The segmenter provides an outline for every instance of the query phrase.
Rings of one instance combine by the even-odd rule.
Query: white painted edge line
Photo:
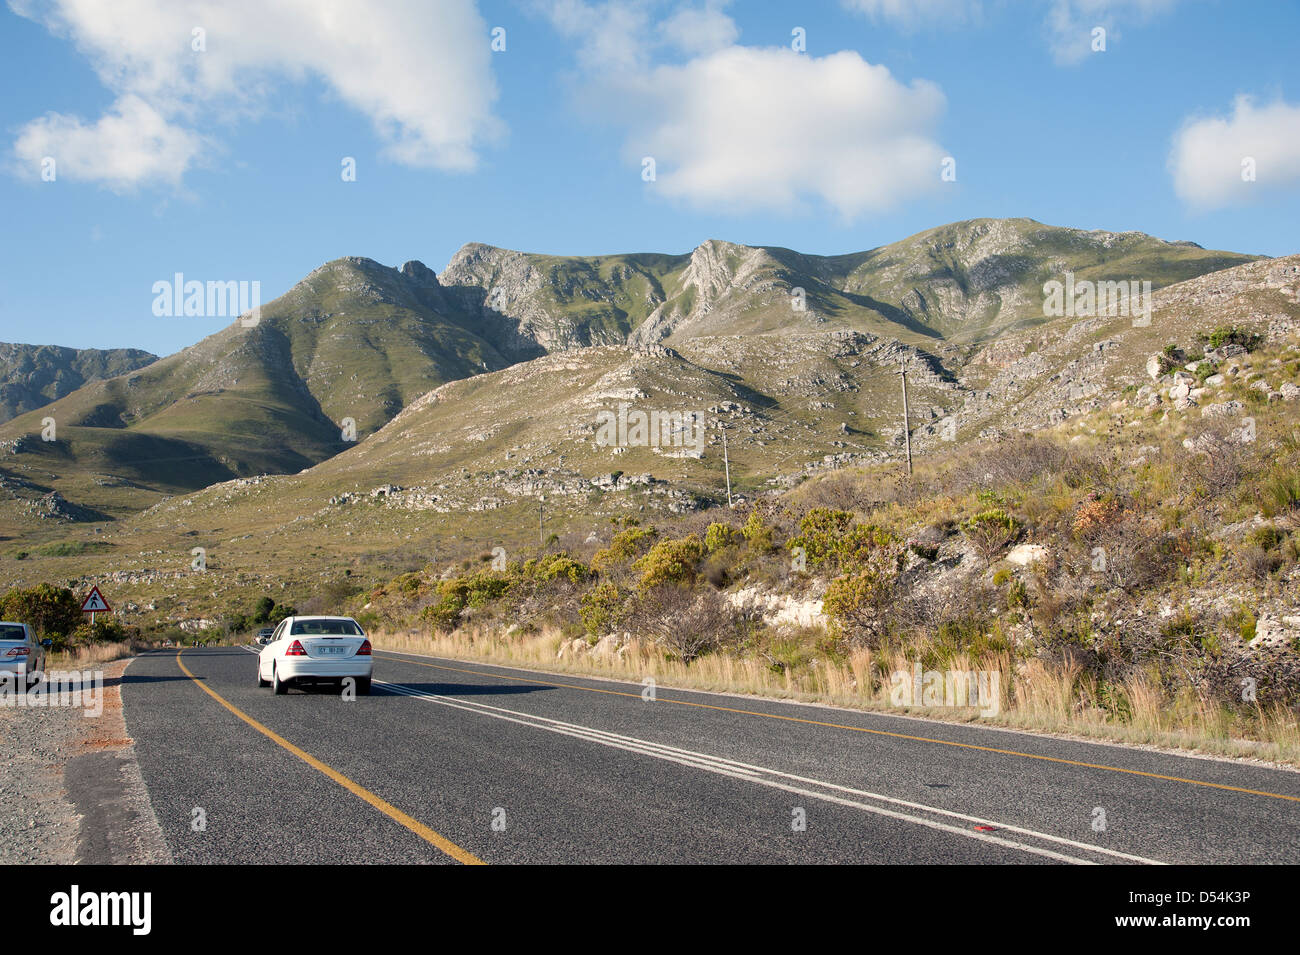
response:
[[[455,700],[396,684],[376,680],[377,685],[398,694],[568,736],[793,793],[958,835],[1074,864],[1096,864],[1089,860],[956,826],[860,801],[867,799],[1002,830],[1086,852],[1104,855],[1134,863],[1160,865],[1159,861],[1020,827],[1008,825],[935,807],[675,747],[473,701]],[[808,785],[856,796],[857,800],[808,788]]]

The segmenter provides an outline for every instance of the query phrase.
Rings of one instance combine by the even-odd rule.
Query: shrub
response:
[[[894,539],[889,533],[873,525],[858,524],[851,513],[823,508],[813,508],[800,521],[800,534],[787,540],[787,547],[803,547],[808,563],[815,567],[825,566],[832,571],[850,573],[866,565],[873,551],[892,543]]]
[[[608,547],[597,552],[592,559],[592,566],[601,573],[605,573],[618,566],[629,562],[645,551],[658,534],[653,527],[643,528],[632,526],[615,534]]]
[[[591,568],[562,552],[526,562],[523,569],[525,575],[546,582],[562,579],[574,584],[582,583],[592,576]]]
[[[1217,349],[1228,344],[1234,344],[1239,345],[1247,351],[1253,351],[1264,340],[1262,335],[1234,325],[1235,326],[1220,326],[1208,335],[1201,333],[1196,336],[1197,340],[1212,349]]]
[[[640,586],[644,588],[693,581],[697,564],[703,556],[704,548],[698,537],[692,534],[684,538],[663,540],[655,544],[646,555],[636,562],[635,569],[641,571]]]
[[[579,614],[586,632],[593,637],[598,637],[616,628],[621,622],[623,615],[624,594],[616,585],[608,581],[602,581],[586,593],[580,601]]]
[[[1019,523],[1001,508],[990,508],[974,515],[961,525],[962,532],[984,560],[986,569],[990,567],[993,559],[1008,545],[1013,541],[1019,532]]]
[[[636,602],[631,624],[638,632],[643,632],[675,657],[688,663],[722,645],[726,637],[735,630],[736,618],[717,591],[694,592],[690,587],[678,585],[664,585],[644,590]]]
[[[752,550],[760,554],[770,553],[774,548],[774,531],[772,527],[765,523],[757,512],[752,512],[740,531]]]
[[[823,599],[823,611],[846,628],[852,643],[866,642],[870,646],[884,633],[886,624],[884,611],[896,601],[904,553],[899,545],[890,545],[876,549],[855,572],[835,578],[829,585]]]
[[[738,544],[745,539],[743,532],[727,524],[714,522],[710,524],[707,529],[704,542],[705,549],[710,554]]]

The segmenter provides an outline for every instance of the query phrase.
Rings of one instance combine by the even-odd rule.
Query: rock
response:
[[[1217,418],[1234,418],[1240,415],[1244,409],[1244,404],[1239,401],[1234,400],[1230,401],[1206,405],[1201,411],[1202,417]]]
[[[1300,630],[1286,626],[1285,621],[1270,614],[1260,614],[1256,623],[1255,636],[1247,645],[1252,648],[1272,647],[1284,645],[1300,637]]]
[[[1046,560],[1049,555],[1048,549],[1042,545],[1034,544],[1020,544],[1010,550],[1005,558],[1008,562],[1022,566],[1028,566],[1034,563]]]
[[[1289,401],[1300,399],[1300,387],[1288,382],[1282,385],[1279,392],[1282,399]]]
[[[744,588],[726,595],[725,600],[734,608],[758,612],[768,626],[825,627],[832,621],[823,613],[822,601],[815,599],[802,599],[795,595],[767,593],[758,586]]]
[[[619,653],[622,646],[624,636],[617,633],[610,633],[598,641],[595,645],[591,647],[591,654],[599,656],[613,656]]]
[[[1212,387],[1222,387],[1226,380],[1225,375],[1221,373],[1217,373],[1206,378],[1205,384]]]
[[[574,639],[560,644],[557,654],[557,659],[572,659],[578,657],[587,649],[587,642],[579,637]]]
[[[1148,358],[1145,366],[1148,374],[1153,380],[1159,380],[1171,366],[1170,360],[1162,353],[1154,353]]]
[[[1185,383],[1179,383],[1169,389],[1168,395],[1171,400],[1177,401],[1188,398],[1191,388]]]

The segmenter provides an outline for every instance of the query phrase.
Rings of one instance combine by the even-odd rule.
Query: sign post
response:
[[[98,612],[111,612],[111,608],[102,595],[96,585],[92,587],[90,594],[84,600],[81,607],[81,612],[90,614],[91,630],[93,635],[95,615]]]

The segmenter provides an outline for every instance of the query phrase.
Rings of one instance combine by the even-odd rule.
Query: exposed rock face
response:
[[[58,346],[0,343],[0,423],[18,415],[41,407],[70,393],[91,381],[107,379],[130,372],[157,360],[157,356],[137,349],[76,349]]]

